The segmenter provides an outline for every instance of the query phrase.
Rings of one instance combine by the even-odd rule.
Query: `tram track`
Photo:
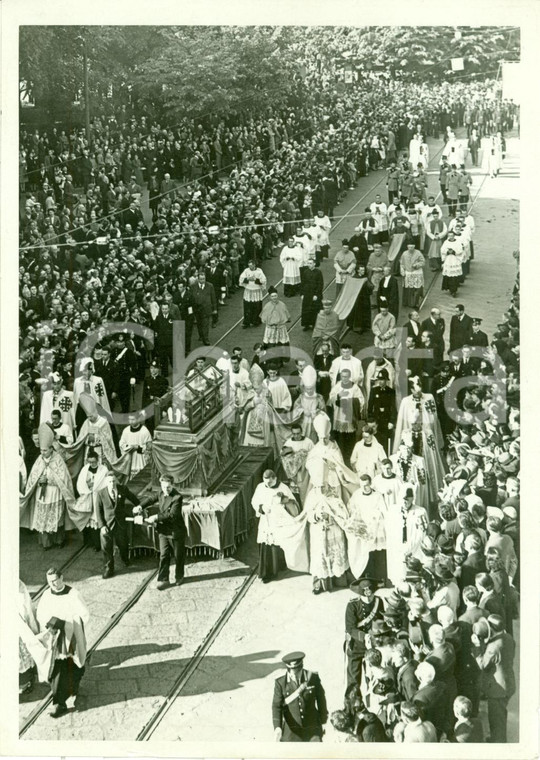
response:
[[[182,670],[162,703],[153,714],[136,737],[136,741],[149,741],[154,733],[176,701],[181,695],[187,684],[203,661],[208,651],[237,608],[252,586],[257,577],[257,568],[253,568],[250,573],[235,594],[232,600],[221,614],[186,665]]]

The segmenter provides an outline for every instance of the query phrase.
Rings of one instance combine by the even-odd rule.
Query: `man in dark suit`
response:
[[[155,349],[156,357],[159,362],[163,376],[167,378],[169,370],[169,362],[173,365],[173,320],[170,314],[169,305],[166,301],[161,304],[160,312],[154,321],[152,319],[152,328],[155,333]]]
[[[209,266],[206,267],[206,276],[207,282],[213,285],[215,293],[218,299],[220,305],[225,305],[226,285],[226,279],[223,266],[219,263],[216,256],[212,256]]]
[[[417,663],[413,658],[408,641],[400,640],[394,646],[392,652],[392,663],[396,670],[396,684],[398,693],[404,701],[411,701],[418,690],[418,681],[415,674]]]
[[[194,321],[194,311],[191,291],[187,286],[186,280],[181,279],[178,284],[178,289],[173,298],[173,302],[178,308],[180,315],[180,319],[184,321],[185,329],[185,352],[187,356],[191,350],[191,340]]]
[[[450,342],[449,353],[460,348],[465,344],[470,344],[470,340],[472,332],[472,318],[465,313],[465,308],[463,304],[457,304],[455,308],[456,313],[452,316],[450,324]]]
[[[436,679],[436,674],[435,667],[431,664],[427,662],[423,662],[416,666],[416,676],[419,682],[419,688],[413,698],[413,703],[420,707],[423,719],[432,723],[435,727],[438,739],[440,739],[442,733],[448,732],[450,727],[450,716],[448,712],[448,693],[447,688],[444,682]]]
[[[487,698],[490,733],[489,741],[493,743],[505,743],[507,739],[507,708],[509,700],[515,692],[516,688],[514,669],[515,643],[510,634],[504,631],[504,620],[500,615],[490,614],[486,621],[480,621],[473,626],[473,653],[482,674],[482,691]]]
[[[175,585],[182,585],[184,578],[185,542],[187,532],[182,509],[182,496],[173,485],[172,477],[165,473],[160,476],[161,492],[157,501],[158,512],[148,517],[148,522],[154,524],[159,538],[159,546],[160,554],[157,587],[159,591],[169,587],[169,574],[171,555],[174,554],[175,560]],[[142,512],[144,507],[156,504],[155,496],[151,495],[141,503],[141,509],[136,512]]]
[[[113,389],[114,383],[114,372],[113,363],[111,359],[111,348],[107,345],[102,347],[101,352],[101,359],[95,361],[95,368],[96,374],[102,378],[106,389]]]
[[[434,357],[435,351],[432,341],[432,334],[428,331],[423,331],[421,337],[421,348],[431,353],[432,354],[420,359],[420,365],[421,369],[420,378],[422,390],[424,392],[430,392],[432,382],[438,368],[436,366]]]
[[[441,316],[441,312],[437,307],[430,310],[430,316],[422,321],[421,327],[422,331],[427,331],[431,333],[432,337],[432,345],[434,353],[434,361],[436,366],[439,367],[443,361],[445,348],[444,336],[445,330],[445,321]]]
[[[480,598],[480,594],[474,583],[464,587],[462,593],[462,598],[465,605],[465,611],[458,619],[459,622],[463,622],[471,627],[471,634],[472,632],[472,625],[482,618],[486,617],[486,613],[478,605]]]
[[[276,679],[272,704],[272,714],[275,740],[282,742],[322,742],[323,726],[327,721],[328,715],[325,693],[318,674],[303,669],[303,661],[305,656],[303,652],[293,652],[283,657],[283,661],[287,668],[286,674]]]
[[[128,488],[119,484],[115,473],[111,471],[107,478],[107,485],[96,493],[98,522],[100,530],[100,541],[105,563],[103,575],[104,580],[114,576],[114,543],[118,546],[121,558],[125,566],[129,566],[129,554],[125,520],[128,515],[125,504],[126,500],[138,507],[140,501]]]
[[[380,309],[380,298],[387,298],[389,312],[394,315],[397,321],[399,314],[399,288],[397,279],[392,274],[392,265],[389,264],[383,267],[383,277],[380,282],[377,293],[378,305]]]
[[[472,331],[468,342],[470,346],[477,347],[488,347],[489,341],[487,334],[480,329],[482,323],[482,319],[472,317]]]
[[[217,301],[214,287],[206,281],[206,275],[202,270],[198,275],[198,282],[191,289],[194,313],[200,340],[205,345],[210,345],[209,336],[210,320],[212,319],[213,327],[217,322]]]
[[[416,348],[421,346],[421,336],[422,328],[420,322],[418,310],[414,310],[408,313],[408,320],[403,326],[406,330],[407,337],[411,337],[414,339]]]
[[[113,399],[118,397],[121,407],[123,413],[127,413],[129,409],[132,390],[135,384],[136,366],[135,355],[133,349],[128,345],[125,335],[121,333],[117,336],[115,353],[112,363],[112,373],[113,383],[111,397]]]

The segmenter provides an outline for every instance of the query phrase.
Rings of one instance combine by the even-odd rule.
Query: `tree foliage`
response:
[[[294,85],[290,64],[281,47],[272,40],[271,28],[245,27],[22,27],[20,41],[20,90],[53,115],[68,113],[82,92],[84,84],[83,53],[86,44],[90,96],[92,107],[101,110],[112,91],[115,104],[128,99],[161,117],[173,120],[218,111],[243,109],[248,102],[255,108],[274,106],[285,101]]]
[[[435,27],[370,27],[349,30],[346,53],[353,56],[362,68],[369,70],[383,70],[394,76],[399,75],[415,80],[433,81],[474,74],[496,75],[500,60],[518,60],[520,53],[520,40],[519,29],[504,27],[460,27],[439,26]],[[462,72],[453,73],[451,63],[453,58],[464,58],[464,68]]]
[[[251,108],[258,110],[283,104],[301,92],[298,75],[306,34],[317,52],[327,63],[346,54],[360,69],[382,71],[411,80],[433,81],[478,73],[495,74],[500,60],[519,59],[519,29],[493,27],[286,27],[131,26],[119,27],[93,26],[27,26],[20,30],[20,90],[52,116],[65,118],[80,98],[84,87],[83,51],[87,53],[90,100],[93,114],[124,102],[151,112],[159,118],[176,121],[183,117]],[[450,62],[452,58],[464,58],[464,72],[453,74]]]

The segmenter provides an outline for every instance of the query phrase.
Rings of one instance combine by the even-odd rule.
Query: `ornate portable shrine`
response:
[[[229,395],[227,379],[223,372],[212,364],[201,370],[194,370],[156,403],[156,416],[160,421],[155,430],[152,450],[153,462],[157,472],[167,472],[173,476],[175,484],[188,494],[203,496],[212,491],[219,480],[234,462],[237,451],[237,441],[232,429],[235,421],[236,411],[233,398]]]

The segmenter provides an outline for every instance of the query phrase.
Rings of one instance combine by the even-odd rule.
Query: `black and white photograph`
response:
[[[190,8],[120,4],[110,12],[52,1],[46,6],[10,0],[3,26],[4,84],[2,212],[2,605],[2,683],[2,732],[9,732],[9,755],[107,755],[128,747],[145,755],[248,757],[534,757],[538,750],[538,514],[535,411],[524,395],[538,378],[534,273],[537,125],[522,117],[538,90],[528,58],[539,9],[471,3],[424,14],[343,11],[302,3],[264,8],[260,24],[249,6]],[[336,745],[364,742],[391,746],[355,750]],[[414,749],[413,743],[454,744],[449,748]],[[294,748],[291,743],[320,743],[322,748]]]

